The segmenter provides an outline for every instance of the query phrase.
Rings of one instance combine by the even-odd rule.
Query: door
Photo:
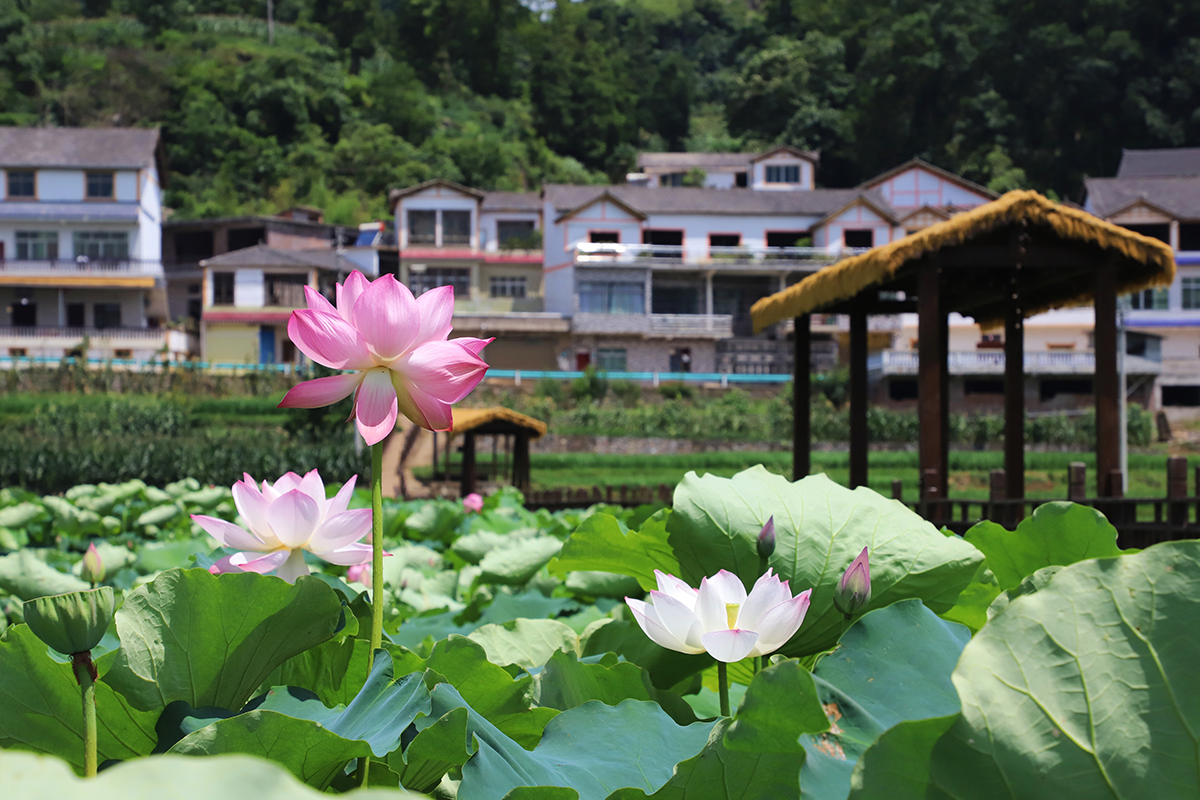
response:
[[[272,326],[261,326],[259,334],[259,364],[276,364],[275,351],[275,328]]]
[[[34,301],[27,297],[21,297],[12,307],[12,325],[20,327],[31,327],[36,326],[36,311],[37,305]]]
[[[576,353],[576,371],[584,371],[591,364],[591,357],[589,352],[584,351]]]

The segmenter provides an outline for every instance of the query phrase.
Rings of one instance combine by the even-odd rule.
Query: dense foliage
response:
[[[162,125],[170,170],[167,202],[187,216],[265,210],[300,201],[324,207],[332,221],[345,223],[383,214],[386,189],[438,176],[495,189],[535,188],[545,181],[590,181],[623,175],[638,149],[749,150],[780,141],[822,150],[821,182],[834,187],[853,184],[916,155],[999,190],[1027,186],[1077,198],[1083,175],[1112,175],[1122,149],[1200,144],[1200,123],[1193,112],[1200,97],[1200,8],[1180,0],[1151,4],[1083,0],[1069,4],[1030,4],[1012,0],[945,0],[935,3],[841,0],[726,3],[715,0],[523,2],[519,0],[279,0],[271,44],[260,0],[3,0],[0,4],[0,122],[5,124]]]

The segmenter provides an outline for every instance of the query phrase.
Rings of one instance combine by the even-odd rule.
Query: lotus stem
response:
[[[730,717],[730,707],[727,668],[727,663],[718,660],[718,687],[720,706],[720,714],[725,717]]]
[[[84,725],[84,765],[86,777],[96,777],[98,765],[97,748],[97,725],[94,678],[91,672],[94,668],[89,652],[85,654],[76,654],[75,658],[86,655],[86,658],[73,661],[73,667],[77,681],[81,689],[82,708]]]
[[[372,485],[371,489],[372,503],[372,623],[370,639],[370,652],[368,660],[368,670],[373,666],[374,652],[382,647],[383,617],[383,521],[382,498],[382,471],[383,443],[379,442],[371,446],[372,464]]]

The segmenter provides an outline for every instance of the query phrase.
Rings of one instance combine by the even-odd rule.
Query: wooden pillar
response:
[[[1182,526],[1188,524],[1187,481],[1187,457],[1168,457],[1167,464],[1168,523],[1174,526]]]
[[[436,431],[432,431],[432,481],[438,481],[438,434]]]
[[[849,381],[849,487],[867,486],[869,438],[867,422],[868,398],[867,388],[868,334],[867,315],[864,308],[857,306],[850,312],[849,329],[850,350]]]
[[[804,314],[794,318],[793,391],[793,480],[797,480],[811,474],[811,328],[810,315]]]
[[[1006,474],[1004,469],[994,469],[989,472],[989,505],[983,517],[992,521],[1006,526],[1010,524],[1009,517],[1009,506],[1003,503],[1008,497]]]
[[[474,431],[467,431],[463,436],[461,471],[461,497],[465,496],[476,491],[476,437]]]
[[[945,316],[940,300],[940,275],[937,265],[928,260],[920,266],[918,276],[918,359],[919,470],[921,477],[921,499],[932,499],[944,496],[942,487],[943,419],[946,413],[946,395],[943,390],[945,363],[943,359],[944,349],[940,340],[945,329],[943,324]]]
[[[1119,411],[1117,355],[1116,304],[1117,263],[1114,258],[1108,258],[1096,270],[1094,286],[1095,327],[1094,331],[1095,367],[1094,385],[1095,397],[1097,497],[1110,497],[1113,493],[1110,485],[1111,473],[1119,468]]]
[[[1006,318],[1005,335],[1005,431],[1004,460],[1006,491],[1008,499],[1023,499],[1025,495],[1024,425],[1025,421],[1025,379],[1023,365],[1024,342],[1022,309],[1017,301]]]
[[[528,491],[531,485],[530,444],[530,438],[528,432],[522,431],[515,435],[513,454],[513,485],[523,492]]]
[[[938,367],[940,375],[941,407],[941,447],[939,473],[941,497],[948,499],[948,476],[950,433],[949,417],[951,410],[949,399],[950,377],[948,366],[949,360],[949,312],[942,307],[940,327]]]
[[[1068,483],[1067,490],[1068,494],[1067,499],[1074,502],[1081,502],[1086,499],[1086,465],[1082,462],[1070,462],[1068,469]]]

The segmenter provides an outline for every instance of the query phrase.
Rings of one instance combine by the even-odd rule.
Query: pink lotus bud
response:
[[[84,581],[94,585],[103,581],[105,577],[106,573],[103,561],[94,542],[89,545],[82,561],[81,576]]]
[[[484,501],[482,496],[477,493],[471,493],[462,499],[463,507],[465,513],[478,513],[482,511]]]
[[[762,528],[758,536],[757,543],[757,549],[760,559],[766,560],[775,552],[776,540],[774,521],[772,515]]]
[[[844,573],[837,586],[834,597],[834,605],[847,617],[852,616],[869,603],[871,596],[870,574],[868,554],[868,549],[865,547]]]

